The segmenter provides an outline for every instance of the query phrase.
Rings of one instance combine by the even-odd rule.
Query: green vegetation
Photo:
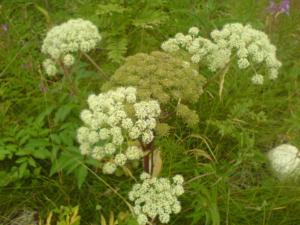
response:
[[[208,69],[199,71],[208,81],[196,102],[188,97],[184,103],[193,102],[191,109],[197,113],[197,123],[187,128],[185,121],[177,117],[168,118],[169,127],[161,125],[162,135],[155,138],[155,148],[160,150],[160,157],[162,161],[161,176],[172,178],[176,174],[183,174],[185,192],[179,199],[183,207],[179,214],[171,215],[170,224],[243,225],[300,225],[300,183],[281,183],[272,175],[265,154],[270,149],[282,143],[290,143],[300,148],[300,13],[300,3],[296,0],[291,0],[289,14],[272,15],[267,11],[268,1],[204,0],[108,0],[104,1],[88,0],[1,0],[0,6],[0,224],[42,224],[77,225],[106,224],[137,225],[128,208],[128,192],[142,171],[141,167],[131,171],[124,171],[125,176],[103,175],[97,161],[81,155],[76,138],[77,129],[81,126],[80,112],[87,107],[86,100],[91,93],[99,94],[104,84],[119,73],[130,58],[160,50],[161,43],[179,32],[186,33],[190,27],[197,26],[204,38],[213,30],[231,22],[250,23],[253,28],[265,31],[277,49],[277,57],[282,63],[278,79],[261,86],[252,85],[248,74],[235,66],[231,67],[224,80],[222,98],[219,97],[220,83],[218,77],[211,77]],[[83,56],[72,68],[69,76],[49,77],[45,74],[42,64],[46,57],[41,53],[42,42],[51,27],[66,21],[72,18],[81,18],[92,21],[98,28],[103,39],[96,49]],[[190,109],[182,105],[181,112],[185,115]],[[195,91],[186,87],[189,92]]]

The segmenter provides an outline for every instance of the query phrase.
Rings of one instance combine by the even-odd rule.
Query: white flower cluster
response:
[[[42,52],[50,56],[50,58],[46,59],[43,64],[45,70],[48,75],[51,76],[55,75],[57,72],[56,63],[63,63],[67,68],[73,65],[75,61],[75,57],[73,54],[79,51],[84,52],[88,52],[96,47],[97,43],[101,41],[101,37],[96,26],[89,21],[81,19],[72,19],[55,27],[54,27],[47,33],[46,37],[43,42],[42,48]]]
[[[276,57],[276,47],[270,43],[268,36],[264,32],[254,29],[249,25],[244,26],[239,23],[226,24],[221,30],[213,30],[210,35],[212,40],[207,39],[199,36],[199,29],[195,27],[190,28],[187,35],[180,33],[176,34],[174,38],[169,39],[162,44],[162,49],[167,52],[175,52],[181,49],[188,51],[191,55],[191,61],[194,63],[203,63],[207,65],[211,71],[215,71],[224,68],[234,56],[237,58],[237,64],[240,69],[245,69],[256,64],[260,64],[264,63],[268,71],[268,75],[269,79],[274,80],[278,77],[278,70],[281,66],[281,62]],[[251,80],[256,84],[262,84],[264,78],[260,75],[253,75],[256,77]]]
[[[269,151],[267,155],[270,162],[271,167],[275,173],[276,176],[281,180],[289,179],[292,178],[296,179],[300,178],[300,151],[294,146],[287,144],[283,144]]]
[[[135,203],[134,210],[135,215],[136,213],[138,224],[141,225],[145,225],[150,217],[152,219],[158,217],[161,223],[168,223],[170,219],[170,214],[174,213],[175,215],[181,211],[181,205],[177,198],[179,196],[183,194],[184,192],[183,184],[184,180],[181,175],[177,175],[173,177],[173,182],[172,184],[168,178],[162,178],[150,177],[150,175],[146,173],[142,173],[140,178],[144,182],[135,184],[132,189],[129,193],[129,199]]]
[[[136,95],[136,89],[133,87],[120,87],[113,91],[109,91],[98,95],[93,94],[88,97],[88,101],[89,109],[86,109],[81,112],[81,118],[85,125],[79,128],[77,132],[77,139],[80,144],[81,153],[90,155],[96,159],[104,162],[103,172],[107,174],[113,174],[118,166],[123,166],[129,160],[139,160],[144,154],[140,147],[134,145],[130,145],[125,141],[140,139],[144,144],[148,144],[154,139],[153,131],[156,126],[156,120],[160,113],[160,107],[158,102],[153,100],[137,102]],[[133,110],[134,116],[127,112],[129,107]]]

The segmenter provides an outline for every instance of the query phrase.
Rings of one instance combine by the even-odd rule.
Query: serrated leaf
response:
[[[55,114],[55,116],[54,120],[56,123],[63,122],[66,118],[71,112],[74,107],[73,105],[68,104],[66,105],[65,105],[59,108]]]
[[[118,4],[99,4],[97,5],[96,14],[98,15],[102,15],[116,13],[122,13],[127,9],[123,7]]]
[[[51,154],[47,149],[40,148],[40,149],[33,150],[32,153],[32,154],[35,158],[42,159],[50,158]]]
[[[138,13],[138,17],[134,19],[133,18],[132,25],[141,28],[147,29],[151,29],[164,23],[168,20],[168,16],[164,13],[160,11],[152,11],[146,10],[139,14]]]
[[[126,38],[122,37],[123,38],[113,38],[107,42],[108,57],[112,62],[120,64],[124,59],[124,55],[126,54],[127,50],[128,42]]]
[[[81,187],[85,180],[87,176],[88,172],[87,168],[84,166],[82,165],[78,167],[75,171],[75,175],[77,180],[77,184],[78,188],[82,188]]]

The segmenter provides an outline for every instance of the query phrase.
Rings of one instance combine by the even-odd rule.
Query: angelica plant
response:
[[[177,34],[172,38],[162,43],[161,48],[165,51],[171,53],[176,53],[183,50],[190,54],[190,61],[193,63],[208,67],[213,72],[221,70],[229,66],[231,62],[235,61],[239,69],[243,70],[248,68],[252,69],[254,74],[251,79],[253,83],[259,85],[263,84],[265,77],[257,72],[263,64],[267,71],[267,75],[268,79],[273,80],[277,79],[278,75],[278,71],[281,66],[281,62],[276,58],[276,47],[270,43],[268,36],[263,32],[255,29],[248,25],[243,25],[239,23],[232,23],[230,24],[226,24],[221,30],[215,29],[210,34],[210,39],[202,37],[197,27],[190,28],[187,35],[180,33]]]
[[[151,175],[147,173],[142,173],[140,177],[142,183],[138,183],[133,185],[132,189],[129,193],[129,199],[134,202],[134,209],[133,209],[139,225],[144,225],[149,222],[153,222],[157,217],[160,222],[165,224],[170,221],[170,216],[172,213],[176,214],[181,211],[181,205],[179,201],[178,202],[178,197],[184,193],[183,182],[185,181],[181,175],[177,175],[173,177],[173,182],[166,178],[161,178],[151,177]]]
[[[172,56],[167,53],[156,51],[149,54],[141,53],[126,58],[125,63],[114,73],[109,81],[103,85],[102,89],[106,91],[113,87],[124,86],[133,86],[137,88],[137,95],[140,99],[147,100],[152,99],[157,99],[161,105],[163,110],[161,117],[165,119],[171,116],[174,112],[185,121],[188,125],[192,126],[198,123],[199,118],[196,112],[190,106],[197,101],[203,92],[202,87],[205,81],[204,77],[199,74],[190,64]],[[160,124],[159,127],[158,132],[164,133],[167,132],[168,128],[166,124]]]
[[[89,155],[103,163],[103,173],[110,174],[114,173],[119,166],[124,166],[128,161],[139,160],[144,156],[145,147],[153,141],[154,137],[153,131],[157,123],[156,121],[159,116],[161,111],[159,103],[155,100],[142,101],[138,101],[137,90],[133,87],[122,87],[97,95],[93,94],[88,97],[88,101],[89,108],[82,111],[80,116],[85,125],[78,129],[77,135],[77,139],[80,144],[80,150],[83,155]]]
[[[78,53],[86,53],[94,49],[101,40],[101,36],[96,26],[91,22],[86,20],[80,19],[70,19],[70,20],[60,25],[56,26],[49,30],[43,42],[42,47],[42,53],[46,54],[49,57],[43,62],[43,66],[47,75],[50,76],[55,76],[58,72],[60,67],[61,69],[66,70],[71,67],[75,63]]]

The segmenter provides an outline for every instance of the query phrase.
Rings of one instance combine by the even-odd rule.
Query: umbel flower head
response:
[[[158,100],[165,110],[163,116],[166,114],[171,114],[175,111],[177,115],[183,118],[189,125],[195,125],[198,121],[198,116],[196,112],[190,109],[188,105],[195,103],[203,92],[202,88],[205,79],[195,70],[191,67],[189,63],[174,57],[167,53],[156,51],[150,54],[140,53],[126,58],[125,63],[118,69],[107,83],[103,85],[102,89],[105,90],[124,85],[129,86],[133,86],[137,88],[137,94],[141,99],[146,100],[153,98]]]
[[[156,126],[156,120],[159,116],[160,112],[160,107],[158,102],[154,100],[144,101],[137,101],[136,89],[132,87],[120,87],[115,90],[97,95],[93,94],[88,97],[88,102],[89,108],[82,111],[80,116],[85,125],[78,129],[77,134],[77,139],[80,144],[81,153],[85,155],[89,155],[98,160],[104,163],[103,168],[103,173],[110,174],[114,173],[118,166],[124,166],[128,160],[138,160],[144,156],[143,152],[138,143],[149,144],[154,138],[153,130]]]
[[[276,57],[276,47],[270,43],[268,36],[264,32],[254,29],[249,25],[243,25],[239,23],[230,23],[232,24],[227,24],[220,30],[213,30],[210,35],[211,39],[204,38],[199,35],[199,29],[195,27],[190,28],[187,35],[180,33],[176,34],[175,37],[164,42],[161,46],[164,51],[174,53],[182,49],[188,52],[191,56],[190,61],[197,64],[199,63],[209,68],[213,72],[224,68],[229,64],[232,59],[236,59],[237,64],[240,69],[252,68],[258,67],[262,64],[264,64],[268,72],[268,78],[272,80],[276,79],[278,75],[278,70],[281,66],[281,62]],[[263,80],[261,76],[258,77],[254,69],[255,75],[255,78],[251,79],[254,84],[262,84]]]
[[[88,52],[96,47],[97,43],[101,41],[101,37],[96,26],[91,22],[86,20],[80,19],[70,19],[70,20],[60,25],[56,26],[49,30],[43,42],[42,49],[43,53],[50,57],[44,61],[43,65],[46,72],[49,76],[54,76],[57,72],[56,64],[62,64],[67,67],[69,67],[73,65],[75,61],[75,57],[77,52]]]
[[[300,178],[300,153],[298,149],[294,146],[287,144],[283,144],[269,151],[267,155],[270,162],[271,167],[277,177],[281,180],[287,180],[289,179],[296,180]]]
[[[134,185],[132,189],[129,193],[129,199],[134,202],[134,212],[137,218],[138,225],[145,225],[148,221],[148,217],[152,220],[158,217],[159,221],[162,223],[168,223],[170,220],[170,216],[172,213],[176,214],[181,211],[181,205],[178,200],[178,196],[182,195],[184,192],[183,184],[184,180],[181,175],[177,175],[173,177],[173,182],[166,178],[160,178],[152,177],[147,173],[142,173],[140,177],[143,183],[138,183]]]

